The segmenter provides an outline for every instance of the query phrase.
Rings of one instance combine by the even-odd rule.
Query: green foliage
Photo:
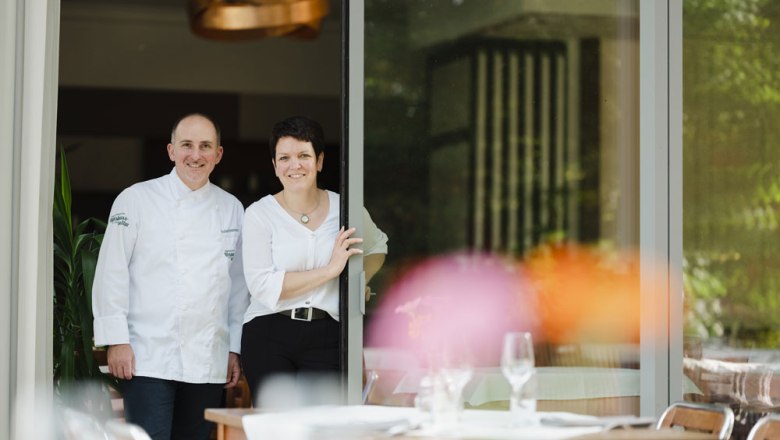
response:
[[[80,382],[93,379],[102,380],[107,376],[100,372],[93,354],[93,334],[91,294],[98,254],[103,234],[97,230],[105,230],[105,223],[90,218],[80,223],[74,228],[73,223],[71,190],[69,173],[64,152],[60,150],[60,176],[55,182],[53,213],[54,287],[54,384],[58,392]]]
[[[684,127],[683,131],[684,215],[686,318],[689,332],[710,338],[716,338],[730,346],[776,348],[780,334],[780,273],[776,269],[780,264],[780,233],[780,173],[780,72],[780,3],[768,0],[685,0],[684,5],[684,74],[683,93]]]

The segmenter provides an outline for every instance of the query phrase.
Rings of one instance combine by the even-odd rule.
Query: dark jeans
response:
[[[128,422],[141,426],[153,440],[208,440],[214,425],[204,419],[204,409],[221,407],[224,384],[193,384],[147,377],[136,377],[123,383],[123,393],[125,412]]]
[[[254,402],[257,396],[257,392],[264,379],[276,373],[296,373],[300,372],[335,373],[339,371],[339,339],[340,329],[338,321],[328,318],[306,321],[298,321],[282,314],[273,314],[254,318],[243,326],[241,346],[241,363]]]

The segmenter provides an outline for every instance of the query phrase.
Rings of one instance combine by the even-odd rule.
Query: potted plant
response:
[[[116,382],[100,372],[98,363],[93,353],[93,323],[91,301],[91,290],[100,246],[105,228],[105,222],[92,218],[86,219],[74,227],[70,179],[64,150],[60,148],[60,173],[55,182],[53,213],[54,285],[54,329],[54,384],[56,393],[61,396],[69,387],[91,381],[108,381],[116,390]]]

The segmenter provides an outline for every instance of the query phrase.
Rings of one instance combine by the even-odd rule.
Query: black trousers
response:
[[[122,389],[126,416],[128,421],[142,427],[153,440],[208,440],[214,425],[204,419],[204,409],[222,407],[224,384],[196,384],[146,377],[136,376],[128,381],[124,381]]]
[[[278,373],[297,373],[301,372],[334,373],[339,372],[339,322],[329,317],[310,321],[298,321],[282,314],[272,314],[254,318],[243,326],[241,346],[241,363],[254,402],[257,396],[259,388],[268,376]]]

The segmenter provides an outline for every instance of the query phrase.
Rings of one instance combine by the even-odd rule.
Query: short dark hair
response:
[[[324,152],[324,133],[321,125],[317,122],[304,116],[292,116],[278,122],[273,126],[269,143],[271,158],[275,160],[276,145],[281,138],[287,137],[291,137],[300,141],[311,143],[317,157]]]
[[[220,127],[213,118],[207,115],[202,113],[195,112],[193,113],[186,114],[177,119],[173,126],[171,132],[171,143],[174,143],[174,139],[176,130],[182,121],[187,118],[196,116],[201,117],[209,121],[213,126],[216,132],[216,136],[217,146],[221,146],[221,131]]]

